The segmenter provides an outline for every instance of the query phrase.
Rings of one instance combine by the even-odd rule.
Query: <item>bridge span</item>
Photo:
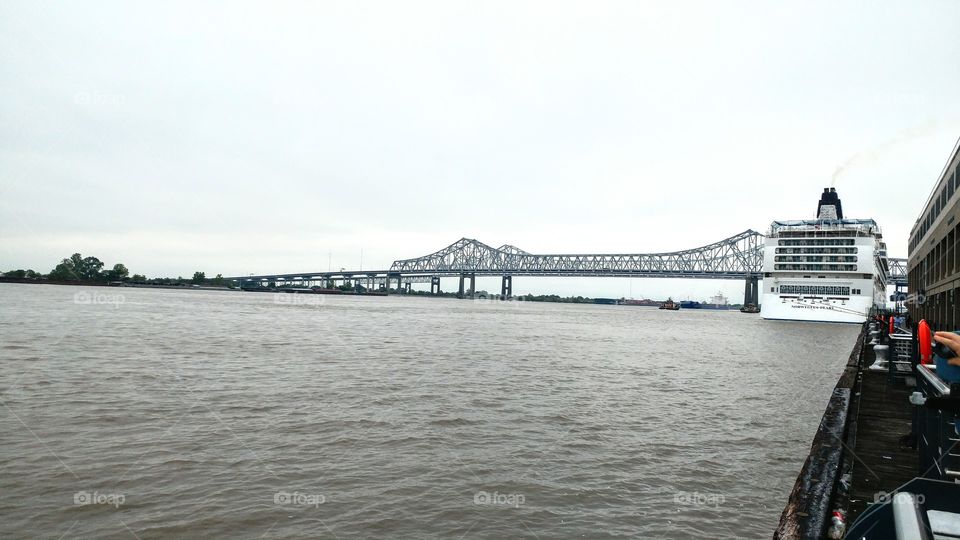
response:
[[[474,239],[463,238],[435,252],[419,257],[394,261],[388,270],[347,270],[240,276],[226,278],[239,283],[241,287],[269,285],[308,286],[332,282],[367,284],[368,288],[383,286],[388,290],[395,281],[397,290],[409,292],[412,283],[431,283],[431,293],[440,293],[440,277],[459,277],[459,296],[475,291],[476,276],[501,276],[501,296],[511,297],[513,276],[620,277],[726,279],[739,279],[745,282],[744,303],[758,303],[758,282],[762,275],[764,235],[750,229],[705,246],[674,252],[639,254],[532,254],[508,244],[495,248]],[[904,279],[904,260],[890,259],[894,279]],[[464,284],[468,279],[470,284],[468,290]]]

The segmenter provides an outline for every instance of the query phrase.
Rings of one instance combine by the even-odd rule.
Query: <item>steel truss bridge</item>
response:
[[[762,274],[764,235],[752,230],[745,231],[705,246],[674,252],[639,254],[532,254],[508,244],[495,248],[474,239],[463,238],[442,249],[424,256],[394,261],[388,270],[335,271],[243,276],[226,278],[239,282],[242,287],[267,285],[276,286],[306,287],[333,282],[360,284],[366,283],[368,288],[390,287],[395,280],[397,290],[409,292],[412,283],[431,283],[431,293],[440,293],[440,277],[459,277],[459,295],[473,294],[476,276],[501,276],[501,296],[512,297],[512,277],[517,276],[621,277],[726,279],[741,279],[745,281],[744,303],[758,303],[758,282]],[[892,282],[906,281],[905,259],[888,259]],[[470,281],[469,289],[465,289],[465,279]]]

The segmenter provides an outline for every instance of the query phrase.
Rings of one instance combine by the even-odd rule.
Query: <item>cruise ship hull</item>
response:
[[[851,298],[843,303],[834,301],[814,300],[795,298],[781,298],[779,294],[763,294],[761,309],[761,315],[764,319],[816,322],[853,323],[859,324],[864,322],[874,304],[872,298],[868,297]]]

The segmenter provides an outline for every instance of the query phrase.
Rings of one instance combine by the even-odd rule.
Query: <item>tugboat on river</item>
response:
[[[664,310],[680,310],[680,305],[674,302],[672,298],[668,298],[668,300],[660,305],[659,309]]]

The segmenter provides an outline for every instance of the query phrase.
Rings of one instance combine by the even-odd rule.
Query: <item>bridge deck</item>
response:
[[[473,239],[463,238],[433,253],[416,258],[395,260],[388,269],[372,270],[350,270],[268,274],[228,277],[231,281],[287,281],[375,279],[398,280],[422,277],[491,276],[597,277],[681,278],[756,280],[762,276],[764,235],[749,229],[741,233],[704,246],[675,252],[653,253],[573,254],[536,254],[527,252],[510,245],[505,245],[495,248]],[[905,277],[905,260],[888,258],[891,282],[901,283]]]

